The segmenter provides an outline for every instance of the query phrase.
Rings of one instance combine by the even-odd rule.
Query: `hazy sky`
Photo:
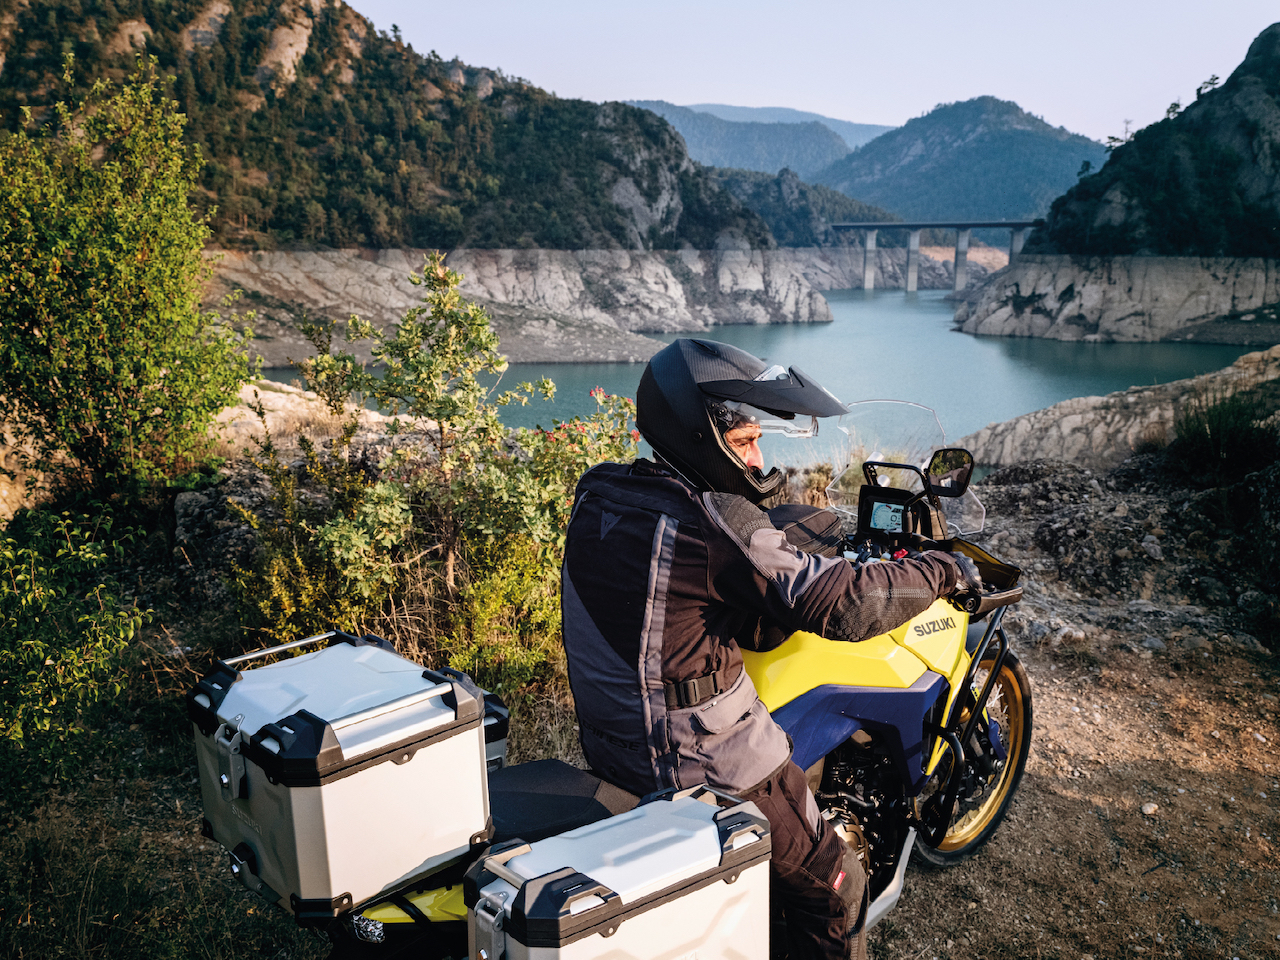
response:
[[[755,0],[644,0],[627,4],[597,0],[472,0],[467,4],[347,0],[384,31],[396,23],[416,49],[522,77],[561,96],[592,100],[661,99],[679,104],[706,103],[793,107],[851,121],[897,125],[942,103],[988,94],[1013,101],[1046,121],[1098,139],[1121,134],[1127,118],[1136,129],[1161,118],[1172,100],[1192,101],[1197,85],[1214,73],[1224,79],[1243,58],[1253,37],[1280,17],[1280,4],[1258,0],[1027,0],[966,3],[917,0],[913,3],[811,0],[784,3]]]

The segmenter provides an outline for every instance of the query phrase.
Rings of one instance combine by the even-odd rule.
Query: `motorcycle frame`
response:
[[[999,648],[993,666],[976,698],[968,720],[960,733],[956,730],[962,696],[955,696],[946,724],[936,732],[956,757],[940,802],[928,801],[929,809],[920,813],[920,840],[928,846],[935,848],[941,844],[946,834],[963,779],[966,757],[964,746],[972,736],[979,720],[985,713],[988,700],[1009,652],[1010,644],[1002,625],[1006,607],[998,607],[992,614],[982,639],[974,650],[961,689],[972,689],[977,672],[993,641],[999,640]],[[937,820],[929,824],[925,820]]]

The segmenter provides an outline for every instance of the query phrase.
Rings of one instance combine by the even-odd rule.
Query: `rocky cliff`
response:
[[[514,362],[622,362],[647,360],[662,344],[641,335],[646,332],[704,331],[717,324],[830,322],[831,313],[820,291],[862,286],[862,248],[841,248],[731,249],[707,251],[538,250],[459,250],[449,254],[447,265],[464,275],[462,293],[490,310],[505,354]],[[343,319],[354,312],[380,326],[396,322],[417,299],[418,291],[406,278],[422,264],[423,250],[361,250],[220,252],[209,301],[237,288],[244,293],[236,309],[256,311],[255,346],[267,366],[285,366],[310,354],[310,348],[296,326],[302,317]],[[876,286],[902,287],[905,268],[904,250],[879,250]],[[951,264],[921,257],[920,287],[947,288],[951,283]]]
[[[1109,470],[1147,444],[1159,445],[1173,437],[1173,427],[1182,405],[1194,396],[1222,396],[1280,378],[1280,345],[1266,351],[1247,354],[1226,369],[1190,379],[1149,387],[1134,387],[1102,397],[1087,397],[1068,400],[1002,423],[994,423],[957,441],[957,445],[971,450],[979,463],[1000,466],[1037,458],[1061,459],[1092,469]]]
[[[1087,257],[1023,254],[1015,264],[974,288],[956,312],[956,325],[966,333],[1005,336],[1032,336],[1063,340],[1140,341],[1177,340],[1267,346],[1280,342],[1280,261],[1249,258],[1151,257]]]

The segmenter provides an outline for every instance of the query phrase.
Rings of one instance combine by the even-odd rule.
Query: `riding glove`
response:
[[[973,560],[966,555],[953,551],[950,556],[956,564],[960,575],[959,579],[950,595],[963,594],[972,594],[981,597],[983,590],[983,585],[979,571]]]

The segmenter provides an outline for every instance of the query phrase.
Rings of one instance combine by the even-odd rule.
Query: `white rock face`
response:
[[[1251,258],[1147,257],[1078,257],[1063,255],[1023,255],[1015,264],[995,275],[958,308],[955,322],[966,333],[1002,336],[1030,336],[1061,340],[1128,341],[1195,340],[1269,345],[1280,339],[1269,323],[1245,327],[1247,313],[1280,301],[1280,261]],[[1242,319],[1225,321],[1233,330],[1225,331],[1221,319],[1229,314]]]
[[[144,19],[134,18],[122,22],[108,41],[106,45],[107,52],[111,54],[127,53],[133,50],[141,50],[145,47],[153,31]]]
[[[1280,378],[1280,345],[1266,351],[1247,354],[1226,369],[1190,379],[1149,387],[1134,387],[1102,397],[1075,398],[1001,423],[994,423],[957,441],[957,445],[970,450],[980,464],[1003,466],[1027,459],[1050,458],[1069,461],[1093,469],[1110,469],[1132,454],[1143,442],[1172,440],[1174,423],[1183,403],[1198,393],[1227,395],[1242,387]]]
[[[207,48],[213,45],[217,40],[227,17],[231,11],[231,7],[227,0],[212,0],[197,16],[191,23],[180,32],[179,37],[184,51],[190,53],[197,47]]]
[[[293,83],[296,77],[296,64],[306,53],[314,24],[313,17],[322,8],[318,0],[306,0],[286,5],[277,14],[276,23],[265,53],[255,72],[255,78],[259,84],[273,83],[280,90]]]
[[[462,293],[490,311],[505,354],[513,361],[634,362],[647,360],[662,344],[641,335],[648,332],[704,332],[716,324],[829,322],[833,317],[821,291],[862,286],[862,248],[791,248],[756,250],[731,248],[713,251],[541,250],[458,250],[448,255],[446,264],[463,275]],[[304,316],[342,320],[354,313],[381,327],[394,323],[418,300],[420,291],[407,281],[410,273],[421,268],[426,250],[370,250],[220,252],[209,302],[236,287],[246,292],[237,309],[256,309],[255,344],[267,366],[286,366],[313,353],[296,324]],[[901,286],[905,268],[905,250],[878,251],[877,285]],[[921,257],[921,286],[950,286],[950,265]]]

